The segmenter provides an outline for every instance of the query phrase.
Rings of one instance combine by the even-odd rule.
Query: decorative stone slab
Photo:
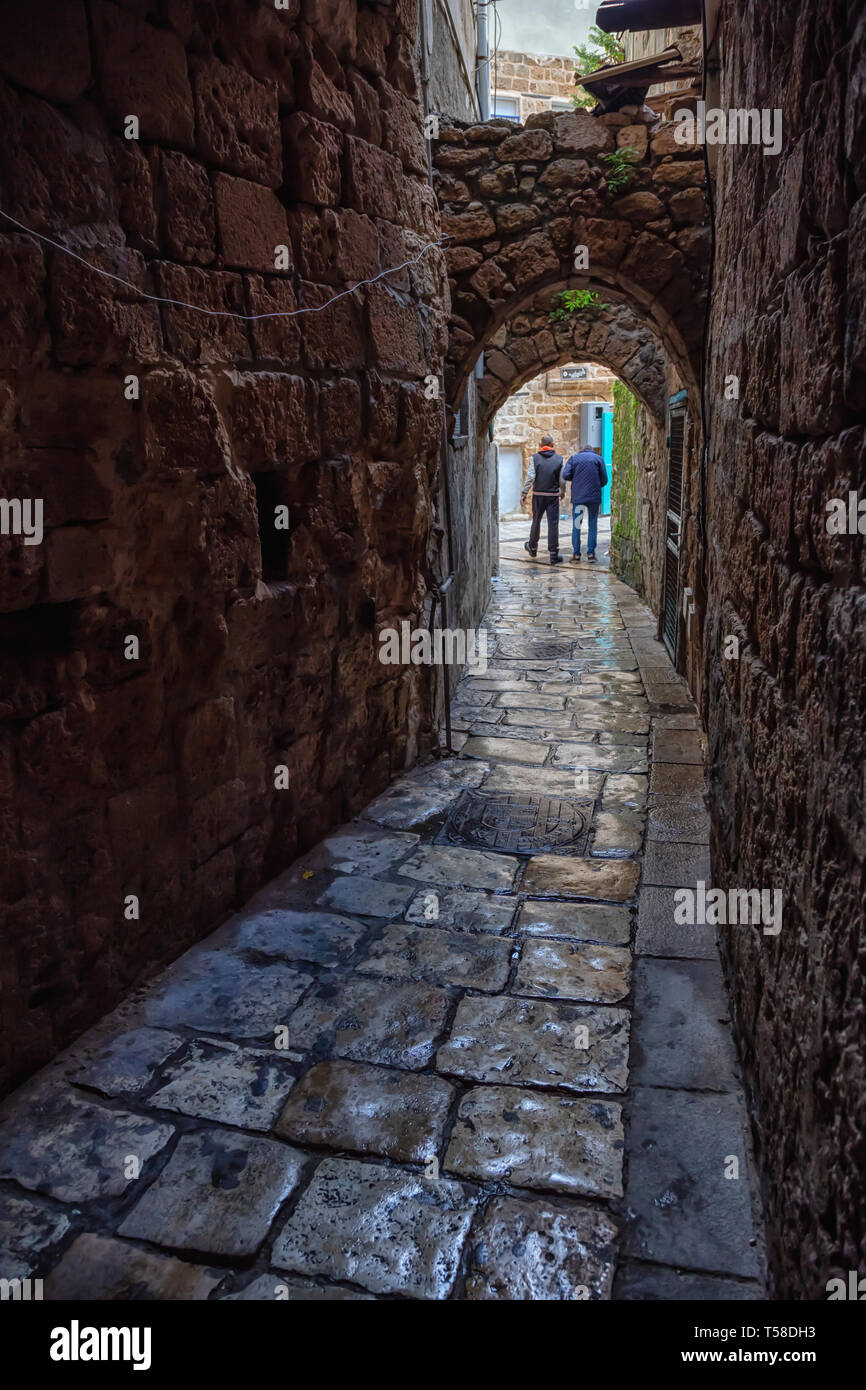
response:
[[[295,1079],[277,1052],[256,1051],[197,1040],[190,1045],[190,1056],[166,1068],[166,1083],[151,1096],[148,1103],[158,1109],[170,1110],[243,1128],[266,1131],[271,1128]]]
[[[557,855],[538,855],[529,860],[523,882],[524,890],[539,896],[560,897],[587,897],[617,901],[625,901],[635,897],[640,871],[638,864],[632,861],[605,861]]]
[[[458,785],[447,789],[441,787],[420,785],[402,777],[365,808],[362,814],[364,818],[393,828],[421,826],[432,819],[444,815],[460,794],[461,789]]]
[[[304,1049],[330,1051],[341,1057],[417,1070],[426,1066],[432,1056],[434,1041],[444,1027],[449,1007],[449,995],[443,991],[411,983],[384,986],[380,980],[354,978],[321,985],[292,1016],[290,1023],[290,1045]]]
[[[440,1300],[448,1296],[456,1277],[462,1246],[469,1230],[474,1203],[458,1182],[441,1178],[429,1180],[417,1174],[352,1160],[326,1159],[319,1164],[310,1183],[275,1242],[272,1257],[273,1265],[297,1273],[353,1282],[377,1294],[401,1294],[419,1299]]]
[[[580,1092],[615,1092],[627,1089],[629,1016],[623,1009],[500,996],[496,997],[466,997],[460,1002],[448,1041],[438,1051],[436,1064],[439,1071],[484,1082],[507,1082],[513,1085],[554,1086]]]
[[[621,1108],[617,1103],[581,1099],[503,1086],[473,1088],[462,1098],[444,1165],[447,1170],[480,1182],[503,1181],[516,1186],[609,1198],[622,1195],[623,1134]]]
[[[205,1300],[221,1281],[222,1271],[209,1270],[199,1265],[184,1263],[174,1258],[142,1250],[124,1241],[89,1233],[78,1236],[45,1282],[44,1298],[55,1301]]]
[[[147,1089],[153,1082],[158,1068],[175,1052],[185,1044],[181,1036],[162,1029],[139,1028],[124,1032],[95,1046],[88,1046],[87,1038],[83,1039],[83,1046],[79,1049],[82,1061],[70,1074],[71,1079],[109,1095],[135,1095]]]
[[[147,1024],[166,1027],[181,1026],[240,1039],[274,1037],[274,1030],[288,1022],[289,1015],[313,980],[311,976],[276,958],[265,964],[249,964],[233,952],[195,948],[155,982],[142,1005]]]
[[[319,1284],[275,1273],[259,1275],[239,1291],[223,1294],[219,1301],[375,1301],[374,1296],[331,1285]]]
[[[478,931],[499,934],[510,926],[518,900],[515,896],[498,897],[476,890],[436,888],[419,890],[405,913],[406,920],[418,925],[438,926],[458,931]]]
[[[485,790],[466,790],[451,813],[439,838],[442,843],[463,844],[479,848],[517,854],[566,849],[580,854],[585,848],[593,806],[592,802],[515,792],[500,793]]]
[[[645,816],[638,812],[622,809],[600,811],[595,817],[592,847],[592,855],[600,857],[623,857],[639,853],[642,847],[645,824]]]
[[[602,904],[567,903],[527,900],[521,908],[517,924],[518,933],[523,936],[550,937],[564,937],[575,940],[628,944],[630,937],[630,914],[628,908]]]
[[[239,951],[252,951],[264,955],[331,966],[342,964],[350,958],[358,941],[364,935],[366,928],[351,919],[324,912],[308,912],[285,909],[271,909],[234,919],[230,925],[230,935],[219,942]]]
[[[456,847],[422,846],[399,869],[400,874],[409,878],[433,884],[441,883],[450,886],[460,886],[506,892],[511,890],[519,861],[503,854]]]
[[[0,1178],[13,1179],[23,1187],[47,1193],[61,1201],[76,1203],[123,1195],[136,1180],[128,1175],[128,1156],[135,1155],[141,1168],[170,1141],[175,1127],[118,1109],[109,1109],[82,1099],[58,1079],[45,1081],[7,1102],[0,1127]]]
[[[582,1000],[598,1003],[614,1003],[626,997],[630,988],[630,951],[624,947],[546,940],[531,940],[523,943],[514,986],[514,993],[544,997]]]
[[[119,1234],[178,1249],[190,1249],[228,1257],[243,1257],[253,1254],[265,1237],[280,1206],[297,1184],[305,1156],[274,1141],[214,1128],[183,1136],[163,1171],[131,1211],[119,1229]]]
[[[298,1143],[379,1155],[401,1162],[421,1163],[436,1154],[455,1093],[453,1086],[440,1078],[344,1061],[319,1062],[300,1080],[278,1120],[275,1132]]]
[[[0,1195],[0,1277],[8,1279],[25,1279],[31,1277],[35,1269],[42,1261],[46,1251],[64,1237],[70,1228],[69,1217],[63,1212],[16,1195],[10,1191],[2,1191]]]
[[[349,911],[362,916],[389,918],[401,915],[414,890],[406,885],[393,884],[358,874],[349,876],[337,875],[332,882],[316,899],[317,904],[341,911]]]
[[[356,968],[362,973],[455,985],[478,990],[496,992],[506,987],[510,968],[512,942],[492,935],[452,932],[434,927],[417,927],[405,924],[392,924],[385,927],[381,937],[370,945],[368,953]]]
[[[549,746],[542,743],[537,744],[513,738],[478,736],[472,735],[464,745],[461,753],[468,757],[507,761],[539,766],[544,763],[549,751]]]
[[[494,1198],[470,1247],[465,1293],[466,1299],[498,1301],[562,1301],[606,1300],[611,1298],[618,1230],[603,1211],[575,1205],[561,1206],[552,1201],[524,1201],[510,1197]]]

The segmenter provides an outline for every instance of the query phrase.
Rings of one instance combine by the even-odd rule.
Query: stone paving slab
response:
[[[8,1191],[0,1191],[0,1277],[11,1279],[29,1279],[45,1257],[47,1251],[63,1239],[72,1227],[68,1212]]]
[[[613,1297],[618,1300],[663,1301],[764,1301],[764,1293],[760,1283],[690,1273],[670,1268],[629,1261],[618,1269]]]
[[[630,913],[628,908],[603,904],[591,904],[572,902],[538,901],[529,899],[522,904],[517,924],[518,933],[522,936],[561,937],[578,940],[627,944],[630,936]]]
[[[241,914],[229,924],[229,930],[219,933],[219,943],[237,951],[249,951],[262,955],[328,966],[338,966],[350,959],[359,941],[365,934],[365,928],[349,918],[324,912],[306,912],[287,909],[270,909],[249,915]]]
[[[405,912],[406,920],[415,924],[438,926],[458,931],[480,931],[500,934],[510,927],[519,899],[510,895],[497,896],[477,890],[437,888],[419,890]]]
[[[182,1136],[168,1163],[119,1228],[119,1234],[176,1249],[188,1249],[217,1256],[242,1258],[253,1254],[264,1239],[280,1206],[298,1183],[305,1156],[283,1144],[229,1130],[210,1129]]]
[[[716,927],[704,924],[678,924],[675,920],[675,889],[671,887],[645,886],[640,893],[638,913],[638,925],[635,949],[637,954],[670,958],[682,958],[716,960],[718,956],[716,941]]]
[[[45,1283],[44,1298],[50,1301],[206,1300],[221,1281],[223,1272],[141,1249],[128,1242],[85,1233],[76,1238]]]
[[[529,1202],[503,1196],[490,1203],[481,1226],[471,1241],[465,1295],[468,1300],[541,1301],[558,1300],[577,1301],[610,1299],[616,1253],[617,1226],[601,1211],[576,1205],[560,1207],[549,1201]]]
[[[282,1110],[275,1132],[296,1143],[367,1153],[407,1163],[423,1163],[437,1152],[456,1092],[452,1085],[438,1077],[337,1060],[317,1063],[298,1084]]]
[[[149,1025],[173,1029],[182,1026],[202,1032],[223,1035],[236,1039],[274,1037],[274,1029],[286,1024],[291,1013],[313,981],[313,976],[277,958],[262,964],[248,963],[232,952],[196,947],[184,956],[150,987],[141,1004],[142,1020]]]
[[[551,998],[560,998],[598,1003],[617,1003],[629,994],[631,952],[624,947],[546,940],[530,940],[522,944],[513,990],[517,994]]]
[[[512,856],[480,850],[423,845],[410,859],[400,866],[399,872],[402,876],[428,883],[509,892],[512,888],[519,861]]]
[[[648,841],[644,857],[643,882],[649,886],[668,886],[695,885],[699,880],[707,884],[711,881],[709,847],[702,845]]]
[[[142,1168],[165,1147],[175,1132],[173,1125],[118,1109],[109,1109],[83,1098],[64,1085],[60,1079],[46,1078],[19,1094],[23,1104],[19,1109],[14,1096],[0,1108],[0,1179],[13,1179],[22,1187],[47,1194],[65,1203],[83,1203],[99,1198],[117,1197],[127,1192],[136,1180],[130,1176],[127,1158],[133,1154]]]
[[[524,890],[539,896],[562,897],[587,897],[616,901],[627,901],[635,896],[640,870],[636,863],[628,861],[604,862],[591,859],[545,854],[531,857],[528,862],[522,886]]]
[[[632,1075],[636,1084],[729,1092],[737,1087],[736,1056],[729,1028],[729,1011],[718,958],[707,960],[661,960],[645,957],[638,960],[635,971],[634,996],[635,1035],[632,1048]]]
[[[607,1197],[622,1196],[623,1129],[621,1107],[615,1103],[520,1090],[508,1086],[472,1088],[462,1098],[443,1166],[450,1172],[479,1181],[506,1181],[513,1186],[558,1191],[575,1195]]]
[[[586,742],[560,742],[554,750],[552,765],[558,767],[585,767],[589,769],[633,773],[646,773],[648,769],[647,748],[633,745],[604,745]]]
[[[420,927],[399,923],[385,927],[381,937],[370,944],[367,954],[357,963],[359,973],[455,985],[482,991],[498,992],[506,986],[510,969],[512,942],[493,935],[452,932],[432,926]]]
[[[759,1272],[748,1174],[747,1124],[742,1097],[637,1086],[630,1119],[629,1170],[625,1204],[629,1218],[624,1235],[625,1252],[637,1258],[678,1268],[759,1278]],[[740,1175],[738,1179],[724,1177],[729,1155],[739,1158]]]
[[[333,1051],[335,1055],[352,1060],[368,1061],[415,1070],[426,1066],[433,1054],[435,1040],[443,1030],[450,1006],[450,997],[445,991],[412,983],[387,985],[373,979],[351,978],[320,985],[292,1016],[289,1028],[290,1046],[308,1050]]]
[[[191,1043],[188,1056],[165,1069],[165,1083],[150,1096],[150,1104],[159,1110],[168,1110],[243,1128],[266,1131],[271,1128],[295,1080],[294,1076],[277,1054],[195,1040]]]
[[[100,1041],[96,1046],[88,1046],[87,1041],[79,1048],[79,1059],[69,1072],[70,1079],[111,1096],[122,1095],[134,1096],[148,1089],[153,1083],[159,1068],[171,1056],[186,1045],[183,1036],[161,1029],[139,1028],[125,1031],[106,1041]]]
[[[449,1039],[437,1052],[436,1065],[439,1072],[485,1082],[507,1082],[512,1085],[555,1086],[578,1092],[617,1092],[625,1089],[628,1077],[629,1014],[623,1009],[501,996],[487,997],[465,997],[459,1004]]]
[[[429,1301],[448,1297],[457,1273],[461,1249],[469,1230],[475,1201],[456,1180],[427,1179],[416,1174],[353,1160],[325,1159],[318,1165],[312,1179],[274,1243],[271,1262],[279,1268],[309,1276],[319,1275],[356,1284],[378,1294],[400,1294]]]
[[[412,896],[413,889],[405,885],[393,884],[358,874],[336,876],[333,880],[316,899],[317,904],[344,912],[352,912],[362,916],[377,917],[388,919],[401,915]]]
[[[297,881],[310,872],[333,870],[348,874],[359,873],[374,877],[397,863],[419,843],[420,836],[376,826],[353,823],[340,828],[295,863],[289,873],[289,881]]]
[[[474,735],[466,741],[461,751],[464,756],[470,757],[521,763],[538,766],[544,763],[550,750],[546,745],[527,742],[512,738],[500,738]]]

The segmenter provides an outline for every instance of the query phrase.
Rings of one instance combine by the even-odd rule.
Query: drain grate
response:
[[[464,846],[515,854],[551,852],[585,853],[594,802],[521,794],[496,794],[467,789],[461,796],[437,839],[437,843]]]

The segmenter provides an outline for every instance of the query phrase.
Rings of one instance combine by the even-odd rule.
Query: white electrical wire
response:
[[[337,301],[364,286],[372,284],[407,267],[417,264],[428,250],[441,247],[442,241],[431,241],[424,246],[417,256],[366,280],[361,281],[334,296],[321,305],[302,307],[292,311],[276,311],[252,315],[242,314],[227,310],[208,308],[182,301],[151,294],[130,282],[93,264],[67,246],[35,231],[0,208],[0,215],[27,234],[63,252],[98,274],[123,286],[146,300],[183,308],[211,316],[225,316],[244,321],[254,321],[271,318],[291,318],[306,313],[321,312]],[[111,249],[128,249],[123,247]]]

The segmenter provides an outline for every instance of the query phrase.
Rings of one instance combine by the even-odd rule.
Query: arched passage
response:
[[[451,288],[450,340],[445,382],[449,401],[459,400],[472,364],[502,326],[542,291],[567,287],[596,289],[602,299],[630,307],[656,333],[688,390],[697,386],[710,247],[703,165],[692,148],[675,143],[673,127],[645,108],[628,118],[616,114],[595,118],[584,112],[533,115],[522,128],[494,120],[481,125],[441,124],[433,158]]]

